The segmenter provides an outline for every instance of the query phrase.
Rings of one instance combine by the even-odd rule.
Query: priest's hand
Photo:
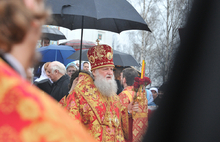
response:
[[[139,111],[139,106],[138,102],[135,102],[132,106],[132,111],[137,112]]]
[[[137,112],[139,111],[139,106],[138,102],[133,103],[133,101],[129,103],[131,104],[128,105],[128,112],[131,113],[132,111]]]
[[[70,90],[69,92],[72,92],[77,84],[79,80],[78,76],[77,78],[74,79]]]

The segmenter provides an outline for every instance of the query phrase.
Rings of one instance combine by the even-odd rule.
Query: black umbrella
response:
[[[42,35],[43,33],[42,37],[46,37],[50,39],[51,40],[55,40],[56,41],[57,40],[66,39],[65,35],[60,31],[57,29],[56,28],[42,27]]]
[[[139,66],[138,62],[129,54],[123,53],[116,50],[113,50],[113,60],[115,65],[124,66]],[[68,57],[67,59],[72,59],[79,60],[80,58],[80,52],[79,50],[77,51]],[[87,55],[88,49],[84,49],[83,51],[82,49],[82,53],[81,56],[82,60],[87,61],[88,61]]]
[[[51,6],[53,14],[53,20],[50,24],[56,25],[68,28],[72,30],[81,28],[81,44],[82,46],[83,29],[98,29],[110,31],[120,33],[121,31],[135,29],[150,31],[146,23],[136,10],[130,5],[130,3],[125,0],[61,0],[47,0],[46,3],[47,6]],[[81,57],[80,59],[80,65],[81,63]]]
[[[47,6],[51,6],[53,14],[52,17],[54,18],[50,24],[54,24],[60,26],[65,27],[71,30],[76,29],[84,28],[85,29],[97,29],[110,31],[118,33],[127,30],[135,29],[144,30],[150,31],[147,24],[139,14],[130,4],[130,3],[125,0],[61,0],[47,0],[46,3]]]

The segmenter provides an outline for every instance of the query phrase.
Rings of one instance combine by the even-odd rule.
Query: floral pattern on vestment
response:
[[[73,93],[68,96],[66,100],[67,106],[66,108],[74,118],[80,120],[83,125],[89,130],[90,134],[94,136],[94,138],[98,140],[98,141],[109,142],[124,142],[124,135],[122,129],[122,123],[121,125],[122,116],[127,110],[125,107],[121,106],[120,101],[117,95],[115,95],[111,97],[107,97],[102,95],[95,86],[93,81],[92,78],[88,75],[84,73],[80,73],[79,76],[79,82],[74,89]]]
[[[147,100],[145,95],[144,97],[142,93],[140,96],[138,92],[137,95],[137,96],[142,97],[141,102],[139,102],[139,112],[135,114],[136,115],[131,117],[133,118],[128,118],[133,120],[132,122],[132,126],[129,125],[128,132],[130,134],[132,134],[132,136],[128,136],[126,141],[139,142],[141,142],[143,137],[144,136],[148,126],[148,117],[147,112],[148,114]],[[121,101],[123,106],[126,107],[128,106],[131,101],[132,101],[135,94],[135,93],[133,90],[133,86],[127,86],[119,95],[120,101]]]

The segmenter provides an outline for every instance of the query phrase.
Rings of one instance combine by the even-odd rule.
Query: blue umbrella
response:
[[[42,58],[41,62],[47,62],[58,61],[64,64],[65,65],[66,65],[70,62],[75,61],[72,59],[67,59],[67,57],[68,57],[74,53],[75,51],[72,47],[63,45],[50,45],[48,46],[42,47],[37,49],[37,51],[41,53],[42,54]]]

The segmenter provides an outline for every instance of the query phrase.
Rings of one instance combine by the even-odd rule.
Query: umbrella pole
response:
[[[82,51],[82,46],[83,34],[83,30],[84,20],[84,16],[82,16],[82,21],[81,34],[81,38],[80,51],[80,55],[79,68],[79,73],[81,70],[81,65]]]

